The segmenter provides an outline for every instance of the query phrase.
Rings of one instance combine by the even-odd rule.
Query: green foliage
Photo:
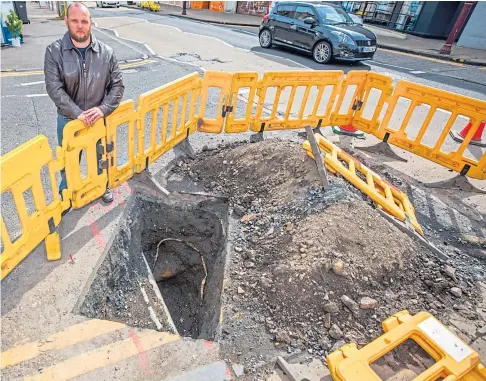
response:
[[[16,13],[12,10],[10,10],[10,12],[7,16],[5,23],[11,33],[13,38],[16,38],[20,36],[22,30],[23,24],[22,20],[20,20]]]

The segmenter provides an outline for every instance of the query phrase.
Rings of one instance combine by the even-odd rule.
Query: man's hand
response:
[[[84,112],[80,114],[77,118],[77,119],[82,121],[85,125],[88,125],[88,122],[85,114]]]
[[[82,115],[84,115],[86,121],[84,122],[89,126],[90,126],[94,125],[96,121],[104,116],[103,112],[97,107],[94,107],[90,109],[83,112]]]

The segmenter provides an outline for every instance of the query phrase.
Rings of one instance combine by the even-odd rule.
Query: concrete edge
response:
[[[419,56],[430,57],[428,58],[433,58],[445,61],[451,61],[465,64],[473,66],[482,66],[486,67],[486,61],[479,61],[469,60],[458,57],[453,57],[445,56],[438,54],[430,53],[422,51],[409,49],[400,47],[394,45],[382,44],[378,43],[378,48],[381,48],[401,52],[407,53]]]

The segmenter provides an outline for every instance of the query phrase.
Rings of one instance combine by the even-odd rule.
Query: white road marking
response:
[[[44,97],[49,95],[47,94],[29,94],[27,95],[25,96],[30,98],[33,97]]]
[[[148,58],[148,56],[147,55],[136,48],[122,41],[118,37],[117,41],[123,45],[135,51],[140,54],[141,54],[144,59]],[[95,30],[100,33],[112,39],[116,39],[114,37],[100,30],[100,28],[96,28]]]
[[[424,74],[427,72],[417,70],[413,70],[409,72],[412,74]]]
[[[40,84],[44,84],[46,82],[44,81],[37,81],[33,82],[29,82],[20,84],[21,87],[22,86],[28,86]],[[19,86],[19,85],[15,85],[18,86]]]
[[[234,46],[218,38],[210,36],[195,34],[197,33],[184,32],[185,34],[198,36],[199,37],[204,37],[214,39],[230,47],[233,47],[234,49]]]

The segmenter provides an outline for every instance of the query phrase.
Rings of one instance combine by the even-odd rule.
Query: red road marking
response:
[[[103,248],[105,245],[105,240],[103,236],[101,235],[97,224],[94,221],[89,225],[93,235],[95,238],[97,242],[99,248]]]
[[[146,374],[152,374],[152,372],[149,366],[147,359],[145,350],[144,350],[140,341],[135,331],[133,330],[129,330],[128,334],[137,348],[139,355],[140,365]]]

